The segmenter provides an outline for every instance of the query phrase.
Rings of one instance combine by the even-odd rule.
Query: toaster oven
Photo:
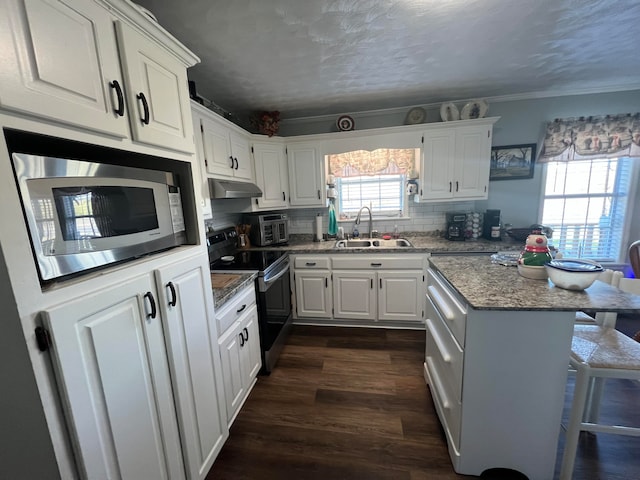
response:
[[[247,217],[247,222],[251,227],[249,235],[251,244],[255,246],[267,246],[287,243],[289,239],[289,231],[288,218],[287,214],[277,213],[263,214],[251,215]]]

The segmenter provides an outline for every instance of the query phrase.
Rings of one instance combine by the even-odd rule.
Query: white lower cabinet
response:
[[[335,318],[348,319],[359,319],[376,320],[376,303],[377,293],[376,272],[333,270],[332,274],[333,280],[333,315]]]
[[[295,313],[298,318],[331,318],[333,305],[331,281],[330,260],[329,256],[296,256],[293,260],[293,283],[295,286]]]
[[[421,322],[423,317],[423,300],[425,280],[424,273],[426,255],[407,254],[377,254],[333,255],[332,260],[333,272],[334,318],[370,320],[389,322]]]
[[[347,254],[319,256],[299,255],[294,258],[294,271],[296,307],[297,318],[332,318],[340,320],[351,320],[377,322],[392,324],[404,321],[408,323],[422,323],[423,318],[425,286],[425,271],[427,255],[406,253],[402,254]]]
[[[566,364],[567,352],[566,342],[574,316],[572,312],[508,310],[480,310],[472,308],[437,271],[429,269],[426,314],[426,348],[424,375],[447,440],[449,453],[454,469],[459,474],[479,476],[488,469],[503,468],[520,472],[532,480],[547,480],[553,478],[563,401],[563,395],[567,369],[558,367]]]
[[[222,398],[220,360],[217,352],[216,331],[207,257],[198,256],[159,268],[152,274],[144,274],[102,289],[45,311],[42,317],[52,337],[52,354],[74,445],[80,473],[83,478],[116,479],[120,478],[201,479],[205,477],[228,434]]]
[[[227,416],[227,421],[230,425],[256,382],[257,375],[262,365],[261,356],[258,317],[254,287],[250,286],[236,295],[216,316],[218,324],[223,326],[221,330],[222,334],[218,340],[221,356]]]

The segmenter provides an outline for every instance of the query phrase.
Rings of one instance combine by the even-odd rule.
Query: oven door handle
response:
[[[269,277],[268,279],[264,277],[264,284],[267,285],[273,282],[274,282],[287,273],[288,273],[290,264],[289,260],[288,259],[284,262],[283,266],[279,272],[273,276]]]

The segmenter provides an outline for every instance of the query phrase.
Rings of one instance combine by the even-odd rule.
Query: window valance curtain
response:
[[[626,114],[556,119],[552,122],[548,123],[540,157],[541,162],[578,160],[596,156],[603,158],[624,156],[635,157],[640,157],[640,113]]]
[[[329,155],[329,172],[337,177],[348,177],[368,175],[395,174],[409,173],[414,169],[415,161],[415,149],[379,149],[372,151],[360,150],[337,154]]]

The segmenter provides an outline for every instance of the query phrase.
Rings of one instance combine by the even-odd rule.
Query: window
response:
[[[625,215],[627,210],[631,180],[632,162],[630,158],[598,158],[591,160],[574,160],[566,162],[548,162],[542,209],[542,224],[553,228],[553,243],[565,257],[585,258],[603,262],[620,262]]]
[[[398,216],[401,211],[404,216],[405,204],[405,197],[404,193],[405,177],[403,173],[393,175],[379,175],[338,178],[335,185],[338,190],[338,213],[345,217],[354,217],[363,205],[369,206],[374,216]]]
[[[378,149],[371,152],[362,150],[327,156],[329,173],[336,177],[335,185],[337,192],[336,210],[340,219],[354,218],[363,205],[370,208],[375,217],[395,217],[407,215],[406,193],[405,193],[407,180],[414,171],[416,160],[419,156],[419,149]]]

